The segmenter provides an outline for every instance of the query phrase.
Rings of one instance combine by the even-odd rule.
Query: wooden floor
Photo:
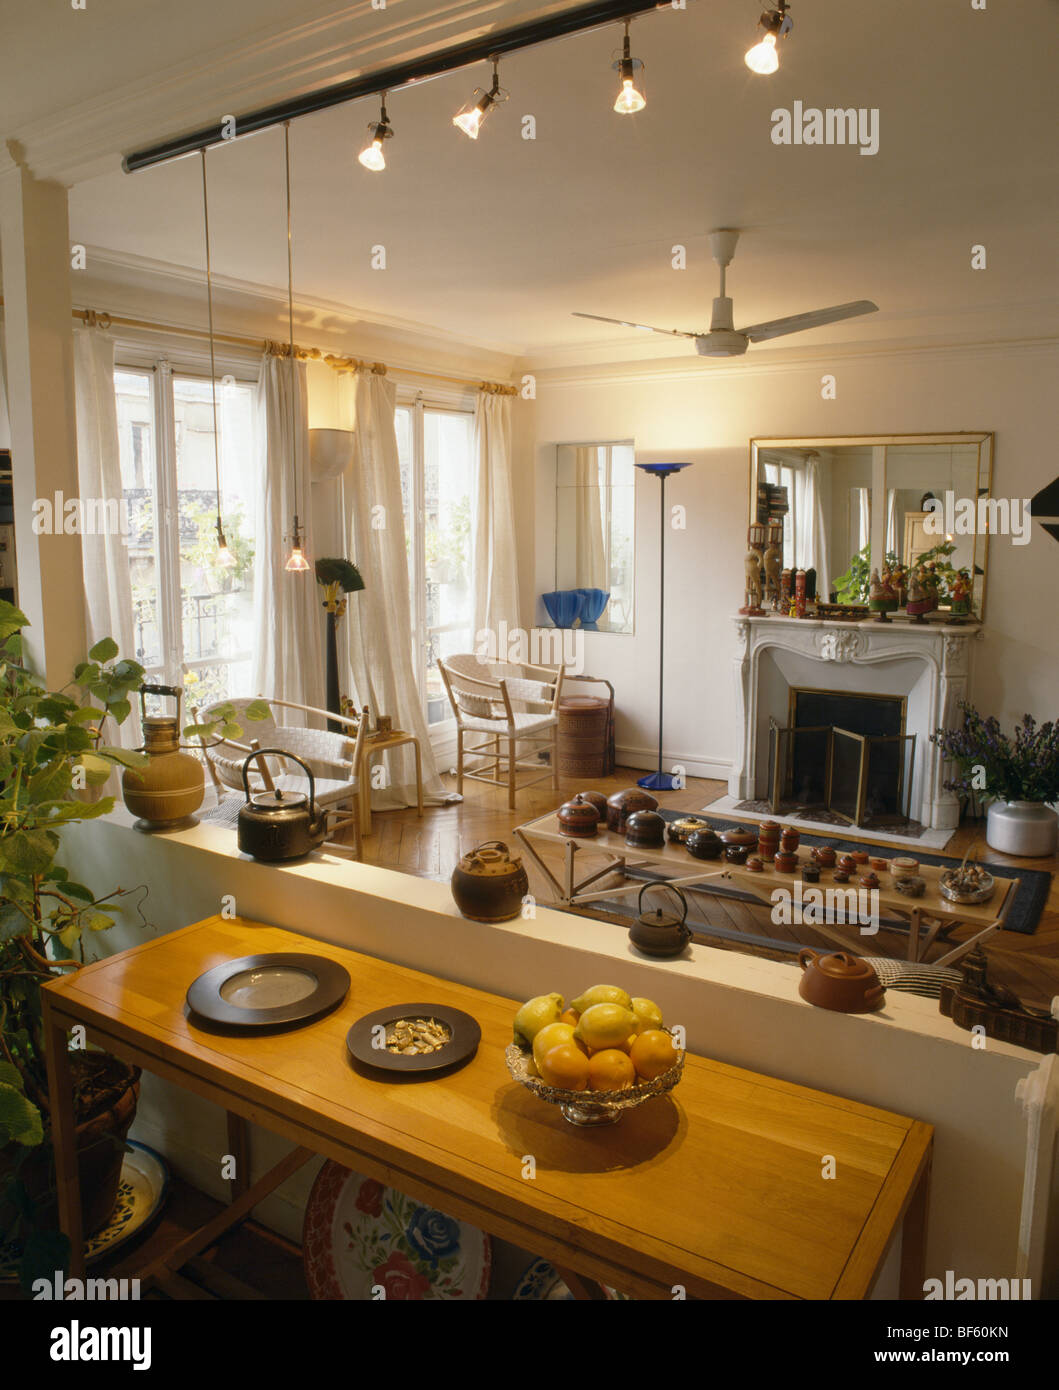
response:
[[[508,809],[506,791],[467,781],[463,803],[428,808],[421,820],[413,809],[374,814],[372,835],[364,839],[364,860],[411,874],[447,881],[460,855],[489,839],[510,840],[513,827],[550,811],[579,790],[596,789],[606,794],[634,784],[641,772],[620,768],[614,776],[593,781],[590,787],[562,780],[557,794],[545,782],[518,793],[516,812]],[[1049,899],[1033,936],[1001,931],[991,938],[988,948],[991,977],[1008,985],[1027,1003],[1046,1008],[1059,992],[1059,887],[1053,878]],[[707,921],[760,937],[783,938],[785,929],[772,925],[767,908],[714,898],[704,903]],[[986,849],[983,822],[969,822],[955,831],[944,852],[961,858],[971,843],[977,842],[987,862],[1056,872],[1057,860],[1016,860]],[[691,779],[685,789],[659,795],[665,809],[700,810],[727,792],[726,784],[715,780]],[[860,938],[851,946],[860,954],[905,958],[906,942],[900,934],[882,930],[873,938]],[[712,937],[710,945],[781,959],[793,959],[788,953]],[[785,932],[790,941],[831,951],[835,945],[803,927]],[[528,859],[531,890],[543,904],[554,899],[554,892]],[[940,956],[949,947],[936,945],[930,954]],[[703,918],[701,908],[693,923],[700,931]],[[889,855],[899,852],[887,846],[882,852]],[[842,833],[848,839],[869,837]],[[446,784],[454,787],[455,778],[445,778]]]

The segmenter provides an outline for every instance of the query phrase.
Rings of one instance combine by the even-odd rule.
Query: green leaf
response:
[[[85,751],[80,756],[79,765],[84,768],[87,785],[92,786],[100,785],[106,781],[111,773],[113,764],[96,753]]]
[[[0,1149],[11,1140],[28,1147],[42,1143],[43,1130],[40,1112],[23,1094],[21,1086],[17,1089],[12,1085],[0,1082]]]
[[[0,837],[0,853],[7,865],[8,869],[19,873],[38,874],[46,872],[58,847],[58,837],[49,830],[20,830]]]
[[[126,699],[122,698],[108,702],[107,708],[109,712],[120,726],[129,716],[131,712],[131,703]]]
[[[245,718],[250,721],[259,721],[271,718],[272,712],[269,704],[265,699],[251,701],[247,706],[245,710]]]
[[[139,752],[118,747],[106,745],[100,747],[95,750],[100,757],[108,759],[112,762],[128,768],[142,768],[148,765],[150,761],[149,757]]]
[[[95,893],[82,884],[68,880],[62,883],[62,892],[67,896],[80,901],[90,902],[94,901]]]
[[[0,1059],[0,1084],[5,1084],[23,1092],[24,1086],[21,1074],[15,1066],[5,1060]]]
[[[52,761],[36,772],[30,779],[28,786],[29,797],[33,802],[38,803],[62,798],[70,789],[73,778],[65,756]]]
[[[118,644],[111,637],[105,637],[93,646],[88,653],[90,659],[97,662],[103,662],[111,660],[119,654]]]
[[[113,926],[116,920],[115,918],[105,913],[92,913],[87,915],[84,925],[90,930],[94,932],[105,930]]]
[[[130,659],[123,659],[115,664],[112,670],[113,677],[124,683],[138,685],[145,673],[145,668],[139,663]]]
[[[5,641],[22,628],[30,625],[27,617],[14,605],[4,600],[0,600],[0,642]]]
[[[78,708],[69,714],[69,722],[74,724],[89,723],[104,717],[105,711],[101,708],[89,704]]]
[[[68,925],[61,929],[57,935],[57,939],[69,952],[80,938],[81,932],[81,927],[77,921],[71,921]]]
[[[22,731],[6,708],[0,708],[0,737],[5,737],[20,734]]]

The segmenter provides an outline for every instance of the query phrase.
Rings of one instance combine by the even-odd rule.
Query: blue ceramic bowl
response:
[[[610,599],[610,592],[592,588],[586,588],[573,591],[583,595],[583,604],[580,612],[581,624],[584,629],[597,630],[597,621],[604,611]]]
[[[548,613],[557,628],[570,628],[581,613],[584,600],[582,590],[562,590],[543,594],[542,599]]]

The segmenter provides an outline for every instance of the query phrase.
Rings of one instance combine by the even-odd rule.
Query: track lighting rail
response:
[[[238,116],[235,123],[236,137],[258,132],[308,114],[338,106],[364,97],[381,95],[415,83],[564,36],[603,27],[652,10],[670,8],[669,0],[593,0],[586,4],[505,29],[498,30],[405,63],[372,72]],[[123,160],[125,172],[134,172],[226,142],[221,120],[213,124],[126,155]]]

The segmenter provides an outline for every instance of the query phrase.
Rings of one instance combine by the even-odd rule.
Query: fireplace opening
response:
[[[810,810],[841,822],[861,826],[907,826],[916,737],[905,733],[906,699],[898,696],[791,687],[787,725],[769,720],[769,806],[773,815]]]

